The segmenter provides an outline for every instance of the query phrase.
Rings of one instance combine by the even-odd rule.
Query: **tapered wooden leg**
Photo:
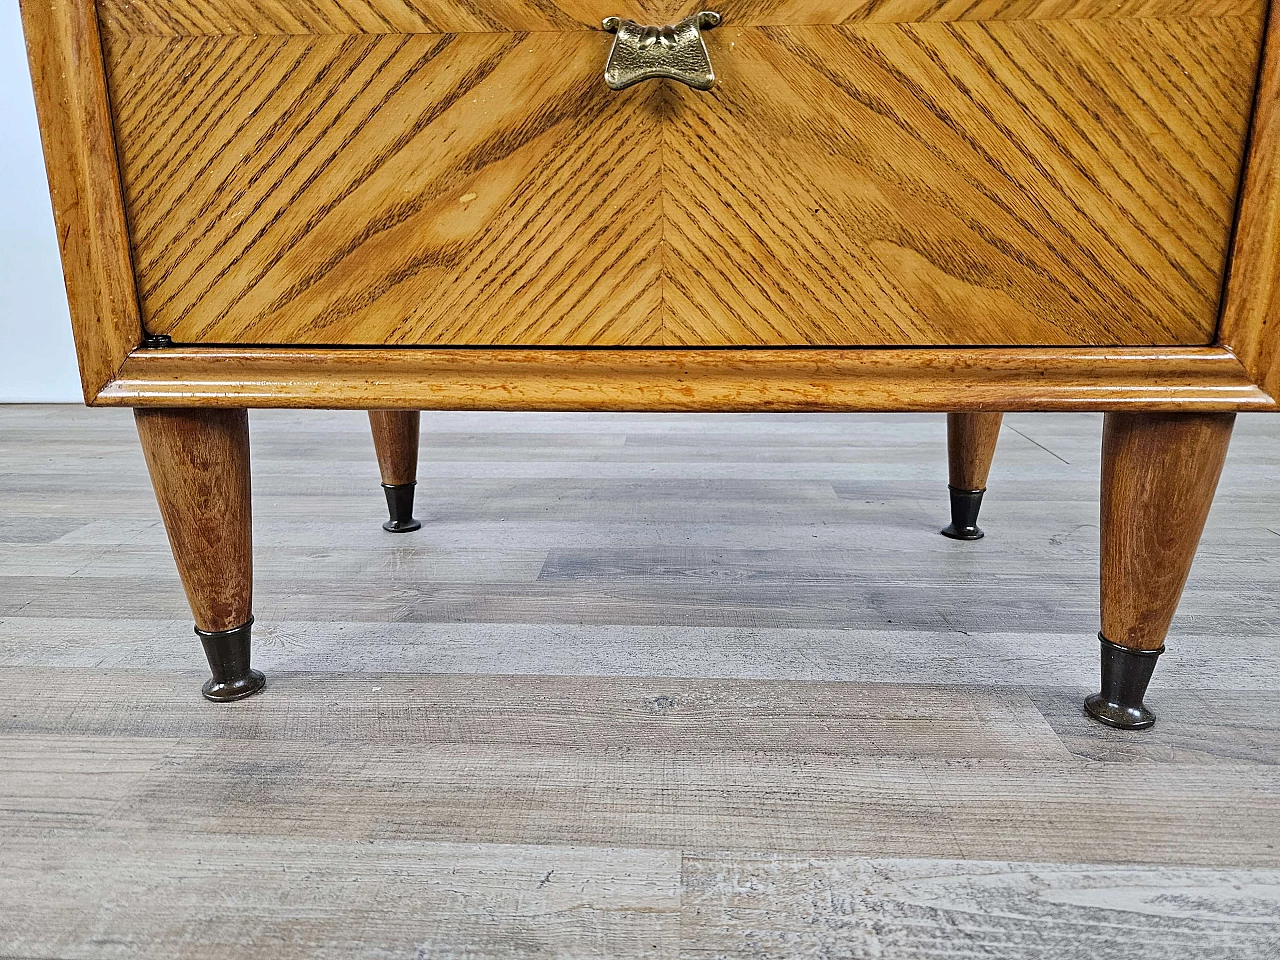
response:
[[[383,411],[369,411],[369,417],[384,490],[388,504],[389,520],[382,525],[385,530],[399,533],[415,531],[421,527],[421,523],[412,516],[418,459],[420,415],[418,411]]]
[[[202,688],[208,700],[235,701],[259,691],[265,683],[263,675],[250,667],[250,635],[252,623],[252,556],[249,439],[247,413],[243,410],[137,409],[134,414],[149,472],[177,566],[213,676]]]
[[[966,540],[982,539],[984,532],[976,525],[1002,421],[1002,413],[948,413],[949,494],[952,523],[940,532],[953,539]]]
[[[1235,414],[1169,414],[1115,413],[1105,417],[1102,452],[1101,527],[1101,597],[1102,691],[1086,701],[1086,711],[1100,722],[1127,729],[1151,727],[1155,719],[1142,700],[1187,578],[1224,462],[1234,421]]]

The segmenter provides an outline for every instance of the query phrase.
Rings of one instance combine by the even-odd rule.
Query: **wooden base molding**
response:
[[[181,347],[137,350],[95,401],[110,406],[189,406],[396,409],[675,411],[933,411],[1276,410],[1276,402],[1250,380],[1239,360],[1226,348],[1088,349],[1004,348],[978,349],[731,349],[727,350],[461,349],[345,349]]]

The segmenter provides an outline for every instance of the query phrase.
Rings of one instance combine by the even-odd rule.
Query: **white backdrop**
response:
[[[0,0],[0,402],[82,402],[45,172],[42,157],[17,0]]]

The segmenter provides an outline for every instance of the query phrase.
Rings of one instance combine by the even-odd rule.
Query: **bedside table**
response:
[[[1280,288],[1280,41],[1268,41],[1265,0],[727,0],[713,8],[632,0],[23,0],[23,15],[86,402],[133,407],[152,479],[212,673],[205,696],[231,701],[263,686],[249,662],[252,587],[247,408],[272,406],[370,409],[393,531],[416,529],[412,503],[418,410],[948,411],[953,538],[972,539],[1002,411],[1105,411],[1101,519],[1102,691],[1086,704],[1095,719],[1125,728],[1152,724],[1142,699],[1193,559],[1238,411],[1275,411],[1280,384],[1275,308]]]

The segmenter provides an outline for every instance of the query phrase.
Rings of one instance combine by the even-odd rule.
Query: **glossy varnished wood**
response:
[[[420,415],[418,411],[381,411],[369,411],[370,425],[382,483],[388,485],[400,485],[416,482],[419,447]]]
[[[171,14],[169,36],[107,10],[107,64],[146,327],[183,343],[429,345],[704,345],[1207,344],[1212,341],[1262,30],[1261,10],[1251,2],[1222,17],[1171,7],[1141,16],[1100,16],[1103,7],[1080,6],[1077,19],[1028,19],[1037,5],[993,5],[988,20],[847,23],[821,6],[758,9],[756,27],[727,24],[707,35],[720,83],[709,95],[657,83],[614,94],[598,79],[610,38],[566,16],[530,35],[496,23],[470,32],[401,34],[351,25],[302,36],[306,9],[262,4],[254,24]],[[877,18],[906,21],[927,12],[910,6]]]
[[[252,615],[253,570],[252,557],[251,502],[248,419],[244,409],[181,411],[161,409],[136,410],[138,432],[156,496],[196,626],[203,631],[224,631],[245,625]]]
[[[21,9],[61,257],[84,394],[88,402],[114,377],[123,361],[141,340],[142,330],[120,184],[97,18],[92,0],[22,0]]]
[[[138,351],[126,363],[119,377],[96,398],[104,405],[133,405],[533,410],[764,410],[785,411],[1198,409],[1203,410],[1275,410],[1275,401],[1255,385],[1236,356],[1226,349],[1106,350],[1102,349],[833,351],[829,350],[648,351],[640,350],[317,350],[203,348]]]
[[[1000,413],[949,413],[947,418],[949,485],[958,490],[972,491],[985,489],[1003,418]]]
[[[1161,650],[1189,572],[1225,459],[1235,414],[1185,414],[1111,413],[1105,417],[1102,453],[1101,544],[1101,587],[1102,635],[1114,644],[1137,650]]]

